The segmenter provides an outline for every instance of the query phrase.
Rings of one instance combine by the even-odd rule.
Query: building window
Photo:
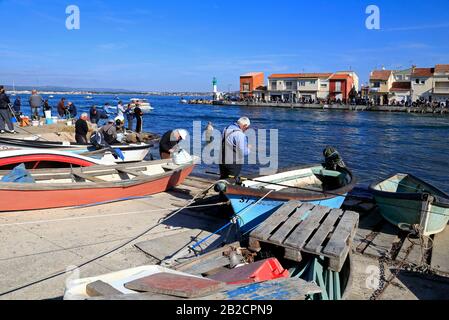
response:
[[[310,83],[311,84],[313,85],[317,82],[315,80],[311,80]]]
[[[271,89],[273,90],[277,90],[277,82],[272,82],[271,85]]]
[[[402,81],[403,79],[403,75],[397,75],[396,78],[398,81]]]
[[[304,81],[300,81],[299,84],[301,86],[305,86],[306,84],[306,82]]]
[[[291,81],[287,81],[286,84],[286,90],[292,90],[293,87],[293,83]]]
[[[380,82],[374,82],[372,87],[375,88],[380,88]]]
[[[425,80],[421,80],[421,84],[425,84]]]
[[[242,91],[250,91],[250,84],[248,83],[243,83],[242,86]]]
[[[342,82],[339,81],[335,82],[335,90],[336,92],[340,92],[341,90],[341,83]]]
[[[321,84],[322,89],[323,88],[327,88],[327,84]]]

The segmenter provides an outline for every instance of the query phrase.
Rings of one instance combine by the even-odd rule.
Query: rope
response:
[[[213,184],[203,191],[194,196],[195,197],[191,200],[184,206],[173,213],[162,219],[158,223],[151,227],[134,237],[120,245],[100,255],[82,263],[74,267],[69,270],[62,270],[54,274],[19,287],[0,293],[0,297],[9,294],[22,290],[35,285],[52,279],[73,271],[89,264],[107,256],[119,250],[129,244],[135,241],[146,234],[154,229],[165,221],[187,208],[201,195],[204,194],[214,187],[215,184]]]

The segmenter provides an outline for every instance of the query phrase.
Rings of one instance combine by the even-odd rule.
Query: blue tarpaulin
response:
[[[26,168],[24,164],[21,164],[16,167],[8,174],[4,176],[1,180],[1,182],[12,183],[35,183],[34,179]]]

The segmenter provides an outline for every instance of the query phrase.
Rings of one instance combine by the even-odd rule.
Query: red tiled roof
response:
[[[449,73],[449,64],[440,64],[435,66],[435,73]]]
[[[251,77],[259,75],[263,75],[263,72],[249,72],[251,73],[247,73],[240,76],[241,77]]]
[[[409,91],[411,90],[411,82],[395,82],[392,84],[392,88],[389,90],[392,92]]]
[[[432,77],[435,69],[433,68],[415,68],[412,73],[412,76],[417,77]]]
[[[348,74],[335,74],[329,79],[334,80],[344,80],[350,78],[352,78],[352,76]]]
[[[392,73],[392,71],[390,70],[376,70],[371,73],[370,80],[382,80],[387,81],[390,77]]]
[[[289,74],[273,74],[268,78],[273,79],[292,78],[306,78],[304,79],[313,78],[328,78],[333,75],[331,74],[333,73],[293,73]]]

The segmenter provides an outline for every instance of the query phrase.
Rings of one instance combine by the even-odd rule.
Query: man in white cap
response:
[[[219,166],[221,179],[227,179],[231,177],[238,177],[243,167],[244,159],[249,153],[249,148],[246,134],[245,133],[249,128],[251,123],[248,117],[242,117],[235,123],[224,130],[222,136],[221,162]]]
[[[162,137],[159,143],[159,147],[160,155],[161,159],[169,159],[171,158],[171,154],[176,150],[178,143],[182,140],[186,140],[188,133],[186,130],[182,129],[174,129],[176,130],[171,130],[166,132]]]

